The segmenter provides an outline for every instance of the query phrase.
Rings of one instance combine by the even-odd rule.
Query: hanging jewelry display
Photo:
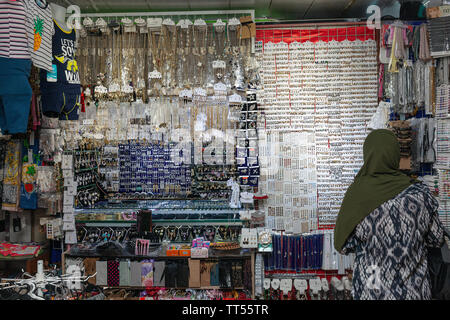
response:
[[[88,17],[83,20],[83,24],[86,35],[86,40],[82,40],[82,36],[80,39],[85,46],[82,47],[81,54],[84,63],[86,64],[84,68],[83,76],[84,80],[84,84],[90,84],[94,83],[92,78],[93,70],[92,72],[93,65],[92,56],[91,52],[93,49],[92,37],[88,35],[90,35],[90,30],[94,27],[94,23],[92,19]],[[79,34],[82,35],[82,33]]]
[[[231,79],[231,87],[240,90],[244,89],[244,77],[242,68],[242,64],[240,50],[240,36],[239,32],[241,24],[237,18],[232,18],[228,21],[227,28],[227,32],[229,48],[229,52],[231,55],[230,69]]]
[[[96,84],[97,82],[99,71],[100,69],[99,62],[101,58],[99,55],[99,50],[98,52],[99,47],[100,31],[99,27],[94,23],[88,30],[90,38],[90,53],[89,51],[90,57],[91,68],[90,77],[90,84]]]
[[[106,28],[105,29],[106,36],[105,53],[105,65],[104,69],[105,73],[105,80],[103,84],[107,89],[112,82],[114,65],[113,67],[113,46],[114,48],[113,39],[113,35],[114,31],[110,23],[108,23]]]
[[[149,29],[149,37],[152,56],[152,64],[153,68],[152,71],[155,70],[159,71],[162,70],[161,65],[162,67],[161,46],[161,34],[162,18],[148,18],[147,21],[147,25]]]
[[[158,237],[160,243],[161,242],[162,242],[165,236],[166,232],[166,228],[162,226],[158,226],[153,229],[153,233]]]
[[[162,93],[172,95],[174,89],[176,85],[177,55],[177,29],[173,20],[171,19],[166,19],[162,22],[161,33],[161,39],[164,56],[164,70],[162,71],[163,77],[163,83],[165,88]]]
[[[121,88],[121,101],[133,101],[133,94],[134,90],[132,86],[135,82],[133,78],[134,78],[136,73],[134,72],[135,68],[134,61],[135,63],[135,49],[134,45],[136,41],[135,39],[137,33],[136,26],[133,25],[133,21],[129,18],[125,18],[120,21],[123,25],[122,34],[121,40],[122,38],[122,71],[120,80]]]
[[[425,87],[425,81],[424,79],[425,75],[424,68],[425,70],[425,65],[421,60],[417,60],[414,64],[414,87],[415,94],[414,92],[415,103],[416,103],[418,107],[420,107],[424,106],[425,101],[424,100],[425,95],[424,91]]]
[[[226,104],[227,102],[227,87],[223,82],[219,82],[214,85],[214,94],[213,99],[215,104]]]
[[[192,39],[193,23],[187,19],[178,21],[177,26],[178,42],[177,51],[179,58],[179,75],[178,79],[179,83],[178,88],[190,88],[191,83],[190,80],[191,71],[190,67],[192,63]]]
[[[239,19],[235,18],[231,18],[228,22],[227,26],[227,30],[228,44],[231,50],[233,55],[238,55],[239,53],[239,44],[240,46],[239,39],[240,39],[239,34],[239,28],[241,25]]]
[[[212,64],[215,59],[215,49],[214,32],[214,28],[212,24],[207,24],[207,45],[206,68],[206,82],[205,84],[207,89],[208,95],[212,95],[213,91],[213,86],[215,82],[213,69],[213,65]]]
[[[86,78],[88,66],[87,56],[88,54],[88,40],[86,28],[82,27],[79,32],[80,37],[79,40],[79,46],[81,49],[79,52],[78,60],[79,60],[80,77],[80,81],[81,85],[87,85],[87,78]]]
[[[213,70],[214,75],[217,82],[222,80],[224,77],[226,69],[226,65],[225,61],[221,60],[216,60],[212,62]]]
[[[134,21],[138,29],[138,33],[135,39],[135,47],[137,52],[135,58],[135,83],[133,81],[133,85],[136,90],[136,98],[145,101],[146,99],[146,87],[145,78],[146,60],[147,44],[148,36],[147,38],[148,31],[146,22],[143,18],[139,18]]]
[[[229,105],[229,110],[227,116],[227,120],[236,123],[240,121],[240,117],[242,106],[242,97],[238,94],[234,94],[228,97]]]
[[[112,35],[111,39],[112,43],[112,74],[111,81],[108,87],[108,98],[111,100],[118,100],[120,93],[121,66],[122,56],[120,26],[116,21],[112,21],[108,24],[112,31]]]
[[[170,241],[175,241],[177,239],[178,235],[178,228],[174,226],[170,226],[168,227],[167,228],[167,236]]]
[[[98,69],[96,75],[96,85],[100,85],[104,84],[105,80],[106,68],[106,51],[108,35],[109,30],[107,27],[107,23],[104,19],[100,18],[95,23],[97,28],[99,28],[99,32],[96,49],[97,53],[98,65]]]
[[[180,240],[184,242],[186,242],[188,241],[190,237],[191,229],[189,226],[180,226],[178,232],[180,236]]]
[[[159,96],[162,88],[162,78],[161,73],[156,70],[153,71],[149,73],[149,87],[148,91],[149,96]]]
[[[214,35],[215,47],[216,55],[219,59],[224,57],[225,43],[225,33],[226,23],[225,23],[220,19],[219,19],[213,24],[214,30]]]
[[[204,82],[206,65],[207,45],[207,33],[208,29],[206,23],[203,19],[197,19],[194,23],[193,43],[194,41],[193,53],[195,57],[195,73],[194,82],[196,86],[203,86]]]
[[[185,71],[186,59],[186,49],[185,51],[187,40],[187,32],[188,28],[186,23],[184,19],[180,19],[176,25],[177,41],[177,45],[176,52],[178,60],[178,66],[176,75],[177,77],[177,81],[178,87],[177,85],[178,92],[175,92],[178,96],[183,88],[183,80]]]
[[[185,78],[184,85],[185,88],[191,89],[195,82],[195,72],[196,68],[195,65],[196,61],[196,57],[194,54],[194,25],[192,21],[189,20],[187,34],[186,51],[186,55],[187,61]]]
[[[240,32],[240,41],[241,53],[240,57],[241,61],[240,65],[243,66],[242,69],[242,81],[240,85],[242,88],[244,85],[244,78],[248,78],[252,69],[256,68],[255,67],[254,63],[256,62],[253,55],[251,55],[251,48],[252,42],[251,38],[242,39],[242,35]]]

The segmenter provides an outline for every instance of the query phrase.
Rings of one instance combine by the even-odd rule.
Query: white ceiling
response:
[[[366,8],[372,4],[379,4],[381,8],[391,6],[399,1],[397,0],[162,0],[80,0],[49,0],[49,2],[54,2],[66,6],[73,4],[78,5],[82,10],[82,12],[116,12],[121,11],[126,12],[147,10],[150,11],[174,11],[203,10],[211,10],[256,9],[257,16],[282,17],[300,19],[320,19],[343,18],[361,18],[366,17]],[[398,0],[401,1],[410,1],[408,0]]]

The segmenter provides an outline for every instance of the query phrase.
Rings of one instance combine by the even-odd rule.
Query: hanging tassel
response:
[[[398,71],[398,60],[396,59],[395,52],[397,45],[397,34],[396,29],[398,28],[394,28],[392,46],[390,58],[389,67],[389,72],[393,73],[397,73]]]
[[[82,90],[80,98],[81,106],[81,112],[83,112],[84,114],[85,110],[85,96],[83,91]]]

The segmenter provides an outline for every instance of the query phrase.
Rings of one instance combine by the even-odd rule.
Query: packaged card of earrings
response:
[[[37,178],[36,182],[37,188],[39,193],[51,193],[56,192],[56,179],[55,168],[52,166],[39,166],[38,170],[37,171]]]

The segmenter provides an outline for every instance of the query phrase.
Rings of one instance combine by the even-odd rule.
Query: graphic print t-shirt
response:
[[[51,7],[46,0],[22,0],[27,10],[27,18],[31,27],[27,30],[28,38],[28,45],[33,64],[37,67],[48,71],[52,71],[52,40],[55,30],[52,15]]]
[[[41,70],[40,76],[41,84],[41,93],[46,94],[53,93],[62,91],[66,94],[80,94],[81,90],[79,73],[77,63],[75,59],[76,47],[76,33],[74,29],[69,31],[63,30],[54,20],[54,26],[55,32],[52,41],[52,54],[53,58],[52,65],[52,71],[45,71]]]

